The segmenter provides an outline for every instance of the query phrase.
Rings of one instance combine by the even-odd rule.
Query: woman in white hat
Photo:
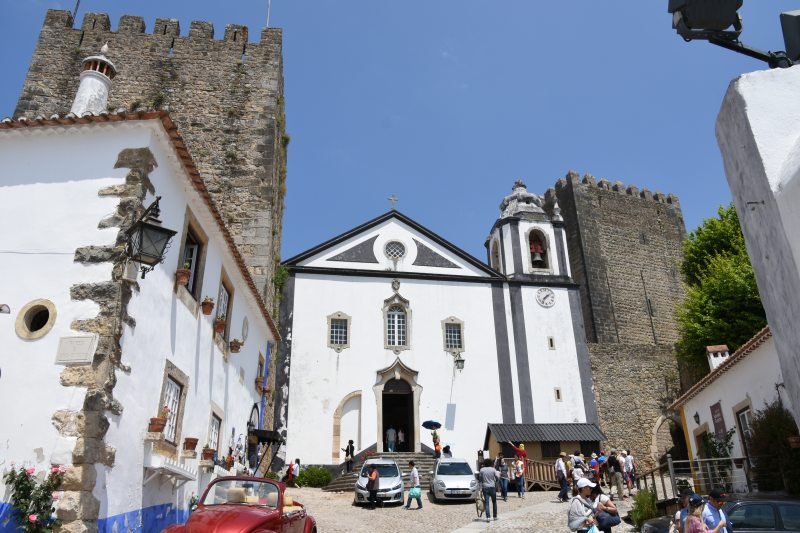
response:
[[[593,503],[590,498],[591,489],[597,485],[586,478],[580,478],[577,483],[578,494],[571,499],[570,506],[568,513],[568,526],[571,532],[586,533],[593,527],[595,523]]]

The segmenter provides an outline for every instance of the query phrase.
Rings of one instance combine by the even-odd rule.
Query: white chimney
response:
[[[706,346],[708,360],[710,371],[714,371],[718,367],[729,357],[729,349],[727,345]]]
[[[103,55],[109,51],[106,43],[101,49],[101,54],[96,56],[89,56],[83,60],[83,70],[80,75],[80,84],[75,96],[70,112],[78,117],[88,113],[97,114],[107,111],[107,103],[112,80],[116,74],[116,69],[113,63]]]

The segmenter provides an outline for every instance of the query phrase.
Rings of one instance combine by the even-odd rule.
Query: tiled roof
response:
[[[595,424],[585,423],[551,423],[547,424],[488,424],[486,434],[484,447],[488,447],[489,435],[492,434],[498,442],[510,442],[514,443],[525,442],[579,442],[583,441],[596,442],[605,441],[606,437]]]
[[[669,406],[668,410],[675,411],[720,377],[731,368],[761,345],[767,340],[773,336],[769,326],[766,326],[750,339],[724,361],[715,369],[704,377],[690,388],[680,397]]]
[[[29,119],[22,117],[15,120],[8,118],[0,121],[0,130],[77,125],[140,120],[160,120],[181,163],[195,190],[201,197],[215,219],[232,255],[276,341],[280,340],[280,334],[252,278],[245,262],[230,232],[224,222],[176,126],[166,111],[130,112],[102,113],[98,115],[87,114],[79,117],[72,114],[63,117],[55,115],[48,118],[40,117]]]

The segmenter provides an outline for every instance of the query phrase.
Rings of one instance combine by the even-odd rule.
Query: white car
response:
[[[376,458],[366,460],[360,472],[354,488],[354,504],[369,503],[369,492],[366,488],[371,465],[376,464],[379,476],[379,486],[377,497],[379,502],[396,503],[403,503],[404,493],[402,475],[397,464],[393,459]]]
[[[430,488],[434,501],[441,500],[474,500],[478,497],[479,485],[472,467],[466,459],[456,458],[443,458],[437,462],[432,473]]]

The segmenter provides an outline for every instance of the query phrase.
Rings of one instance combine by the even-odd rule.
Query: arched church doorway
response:
[[[409,444],[415,442],[414,427],[413,392],[411,385],[403,379],[390,379],[384,385],[382,393],[382,433],[384,437],[384,451],[389,451],[389,444],[387,435],[390,428],[394,430],[396,436],[401,431],[403,435],[403,443],[399,442],[399,438],[395,438],[397,445],[395,451],[409,451]]]

